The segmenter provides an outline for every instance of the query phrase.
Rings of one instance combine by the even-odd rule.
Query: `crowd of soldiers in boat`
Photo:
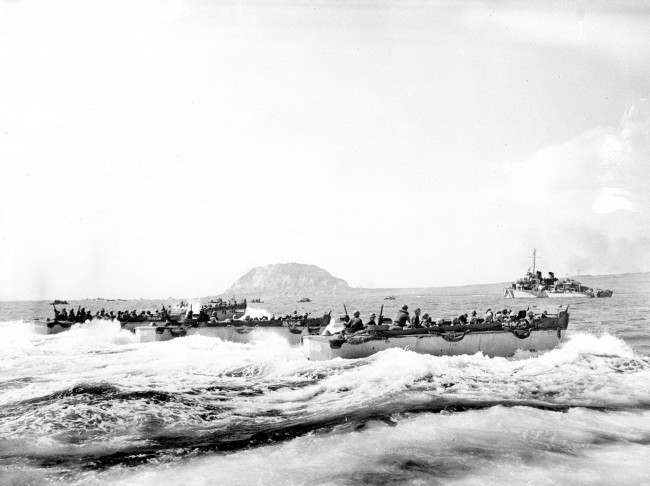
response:
[[[122,323],[157,322],[164,322],[181,320],[187,322],[207,322],[211,320],[218,320],[225,314],[220,314],[219,311],[232,311],[245,309],[245,305],[234,301],[213,302],[201,306],[198,313],[194,313],[193,308],[183,301],[179,304],[180,312],[176,312],[170,307],[162,305],[161,309],[135,311],[137,310],[107,311],[103,308],[93,313],[83,307],[78,307],[76,313],[73,307],[69,312],[66,308],[59,310],[54,306],[55,322],[63,322],[82,323],[88,320],[116,320]],[[292,314],[275,315],[254,317],[246,316],[242,319],[247,322],[286,321],[303,321],[311,318],[311,313],[299,314],[296,309]]]
[[[383,306],[378,319],[375,313],[370,314],[366,323],[361,319],[359,310],[354,312],[351,319],[346,310],[345,315],[341,316],[341,321],[344,327],[343,334],[351,334],[362,331],[375,329],[379,326],[386,326],[387,330],[434,328],[448,328],[461,329],[481,327],[487,329],[508,326],[532,327],[536,321],[548,317],[546,310],[537,316],[531,309],[515,312],[507,308],[495,311],[490,308],[480,317],[475,309],[470,314],[464,313],[452,319],[434,319],[427,313],[422,314],[421,309],[417,307],[411,315],[407,305],[403,305],[394,319],[383,317]],[[79,323],[94,319],[116,320],[122,323],[156,322],[167,323],[204,323],[217,318],[219,310],[232,309],[243,304],[234,301],[213,302],[201,306],[197,315],[193,313],[192,307],[183,301],[178,308],[183,309],[180,314],[165,306],[152,312],[151,310],[106,312],[103,308],[94,314],[82,307],[68,311],[64,308],[61,312],[54,307],[55,321]],[[255,317],[246,316],[242,320],[248,323],[271,323],[279,321],[301,323],[308,323],[314,320],[314,325],[325,326],[329,323],[331,312],[326,314],[321,318],[313,318],[310,313],[300,314],[295,310],[292,314]]]
[[[459,330],[474,327],[494,328],[508,326],[531,327],[538,321],[549,316],[546,310],[537,315],[530,309],[513,312],[512,309],[505,308],[501,310],[494,311],[489,307],[481,318],[475,309],[470,314],[464,313],[452,319],[434,319],[427,313],[422,314],[421,309],[417,307],[411,316],[407,305],[403,305],[397,314],[394,320],[380,315],[378,319],[375,313],[370,314],[368,321],[364,323],[360,317],[360,311],[355,311],[351,319],[347,313],[341,317],[344,325],[343,334],[349,334],[374,329],[378,326],[386,325],[388,330],[436,328],[454,328]]]
[[[66,309],[59,310],[54,307],[55,321],[60,321],[82,323],[88,320],[96,319],[101,320],[117,320],[123,322],[166,321],[169,316],[169,310],[163,305],[162,310],[156,309],[154,313],[149,310],[137,312],[136,310],[128,311],[107,311],[103,308],[93,314],[90,310],[86,310],[85,307],[78,307],[76,313],[73,307],[69,311]]]
[[[58,310],[52,303],[56,321],[60,321],[79,323],[94,319],[103,320],[117,320],[123,323],[128,322],[163,322],[176,319],[180,317],[191,320],[206,321],[223,316],[223,312],[229,312],[233,314],[237,311],[245,310],[247,305],[246,299],[239,301],[232,299],[226,300],[219,298],[201,306],[199,312],[195,314],[191,305],[182,300],[176,307],[162,305],[160,309],[150,310],[130,310],[106,311],[103,307],[94,313],[79,306],[75,312],[74,308]]]

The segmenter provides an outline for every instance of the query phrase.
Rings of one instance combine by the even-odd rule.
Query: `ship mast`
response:
[[[532,264],[533,272],[531,273],[536,274],[536,250],[534,247],[532,256],[533,262],[533,266]]]

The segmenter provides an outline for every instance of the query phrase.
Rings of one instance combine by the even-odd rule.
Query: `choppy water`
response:
[[[483,356],[433,357],[393,349],[362,360],[310,362],[279,337],[259,332],[251,344],[238,344],[195,335],[167,342],[142,344],[115,323],[94,322],[54,336],[36,335],[21,317],[47,315],[46,303],[1,303],[0,312],[0,484],[314,484],[648,484],[650,468],[650,275],[636,275],[595,283],[616,288],[613,299],[573,301],[569,334],[562,347],[544,354],[491,359]],[[390,304],[389,315],[401,302],[419,306],[435,315],[454,315],[466,310],[505,306],[496,285],[416,292],[401,291],[396,302],[384,302],[379,292],[350,298],[348,307],[377,312],[382,303]],[[318,299],[309,306],[315,313],[341,307],[339,301]],[[260,304],[274,312],[291,311],[296,303],[279,301]],[[517,306],[551,306],[556,302],[517,302]],[[107,303],[87,301],[82,304],[94,308]],[[142,301],[116,303],[140,308]]]

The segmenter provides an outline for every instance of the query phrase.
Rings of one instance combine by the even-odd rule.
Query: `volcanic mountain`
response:
[[[326,293],[331,294],[350,290],[349,286],[345,280],[333,276],[325,270],[317,266],[297,263],[286,263],[282,264],[272,264],[253,268],[230,286],[223,294],[230,295],[288,295],[308,297],[312,295]]]

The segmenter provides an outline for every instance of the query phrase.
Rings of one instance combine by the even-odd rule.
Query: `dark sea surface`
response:
[[[509,359],[473,356],[437,357],[392,349],[365,359],[311,362],[279,336],[256,331],[250,344],[229,343],[212,337],[192,336],[165,342],[142,343],[114,322],[94,321],[56,335],[36,335],[30,321],[51,316],[47,302],[0,302],[0,484],[45,484],[246,485],[523,484],[542,485],[565,484],[650,484],[650,273],[618,276],[581,278],[586,284],[615,289],[612,299],[549,299],[505,301],[500,285],[410,290],[360,291],[344,298],[349,311],[378,312],[383,303],[390,317],[400,305],[418,306],[435,317],[450,317],[476,309],[482,314],[487,307],[557,311],[557,305],[570,305],[569,333],[560,348],[541,354],[521,354]],[[310,304],[297,304],[294,299],[275,299],[252,305],[276,313],[342,311],[342,297],[314,297]],[[165,301],[121,301],[89,300],[70,303],[92,309],[153,309]],[[396,301],[383,301],[386,292],[396,296]]]

